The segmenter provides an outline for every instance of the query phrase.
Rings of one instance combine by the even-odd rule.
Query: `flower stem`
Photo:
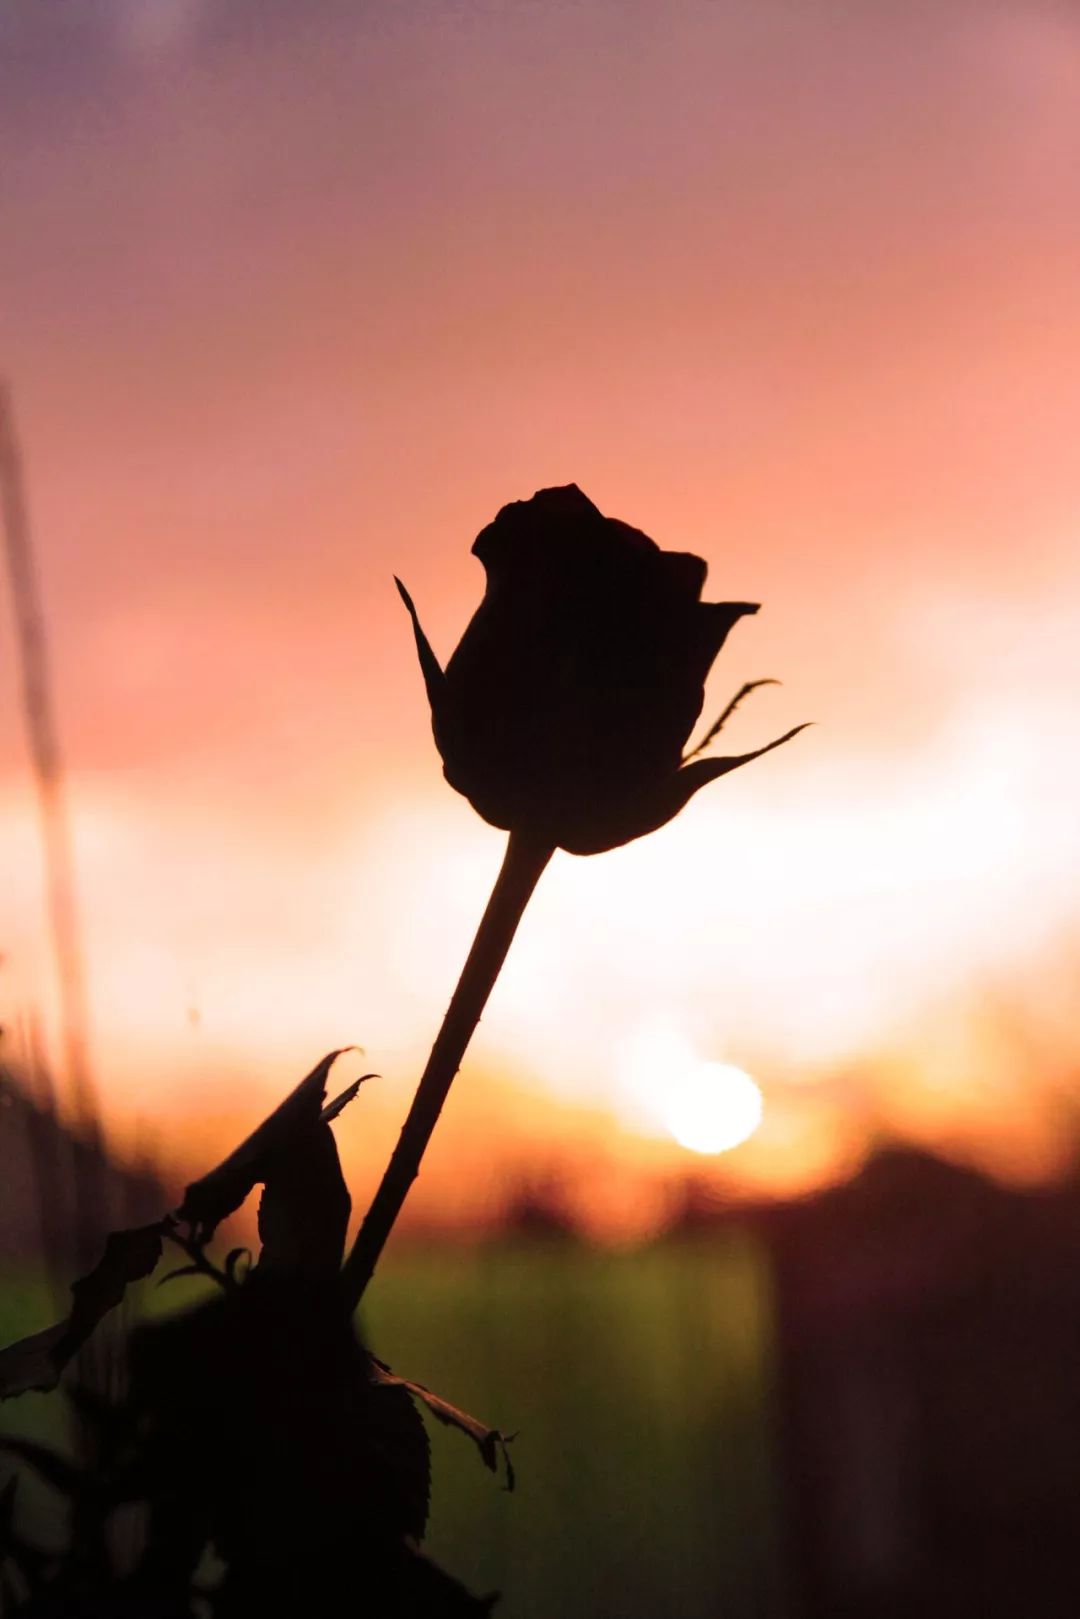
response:
[[[398,1141],[341,1275],[346,1301],[350,1311],[359,1303],[411,1186],[456,1073],[500,971],[522,915],[540,877],[555,850],[511,832],[503,863]]]

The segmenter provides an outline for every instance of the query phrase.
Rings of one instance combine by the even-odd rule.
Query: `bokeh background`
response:
[[[715,1526],[752,1499],[756,1574],[722,1586],[730,1613],[779,1613],[808,1589],[780,1503],[786,1448],[787,1220],[822,1218],[829,1254],[867,1225],[859,1187],[877,1208],[982,1210],[937,1282],[950,1299],[987,1230],[1027,1231],[1030,1212],[1072,1195],[1079,1040],[1080,21],[1070,4],[732,0],[103,0],[95,5],[0,5],[0,371],[9,379],[24,456],[71,814],[94,1080],[113,1153],[150,1156],[171,1187],[228,1148],[326,1050],[353,1041],[382,1075],[337,1127],[355,1203],[362,1208],[401,1120],[501,856],[501,838],[442,783],[407,622],[391,583],[405,578],[445,659],[482,589],[474,535],[506,501],[573,479],[606,511],[709,560],[711,597],[764,603],[725,648],[706,707],[718,710],[744,679],[782,681],[754,694],[730,727],[734,752],[810,718],[817,727],[699,798],[649,840],[594,860],[561,855],[546,874],[442,1122],[388,1277],[385,1331],[416,1343],[417,1377],[456,1375],[431,1348],[407,1306],[449,1234],[475,1243],[494,1223],[578,1237],[564,1269],[518,1257],[461,1283],[490,1326],[470,1333],[432,1293],[428,1340],[502,1346],[490,1356],[504,1426],[561,1424],[572,1465],[534,1488],[549,1504],[582,1477],[581,1409],[605,1409],[590,1383],[570,1400],[537,1322],[566,1318],[604,1361],[642,1267],[636,1368],[661,1402],[687,1399],[718,1417],[722,1367],[743,1366],[743,1442],[703,1442],[693,1405],[650,1408],[610,1382],[609,1431],[638,1420],[630,1457],[588,1441],[610,1503],[577,1566],[594,1585],[561,1592],[558,1612],[631,1613],[611,1600],[620,1546],[646,1543],[658,1497],[620,1520],[629,1475],[667,1480],[661,1494],[686,1543],[657,1533],[659,1574],[635,1576],[638,1595],[715,1548]],[[39,1025],[62,1112],[65,1080],[12,618],[0,639],[0,1012],[14,1081]],[[726,1063],[751,1076],[763,1098],[758,1128],[740,1146],[699,1152],[713,1140]],[[879,1614],[914,1555],[884,1508],[868,1534]],[[706,1270],[671,1303],[644,1255],[674,1224]],[[856,1302],[953,1218],[931,1215],[864,1259]],[[642,1600],[641,1613],[709,1613],[720,1588]],[[539,1564],[508,1552],[491,1581],[540,1592]],[[533,1324],[498,1337],[517,1284]],[[1066,1356],[1080,1342],[1059,1310],[1044,1328]],[[880,1427],[850,1418],[880,1478]],[[683,1324],[661,1353],[647,1323]]]

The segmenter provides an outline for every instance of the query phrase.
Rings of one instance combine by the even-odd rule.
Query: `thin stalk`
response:
[[[347,1305],[353,1310],[360,1301],[411,1186],[418,1175],[421,1161],[456,1073],[500,971],[525,908],[554,850],[511,832],[503,863],[398,1141],[341,1275]]]
[[[10,390],[0,380],[0,526],[14,609],[24,716],[37,791],[44,848],[47,905],[59,987],[62,1037],[75,1122],[90,1148],[100,1137],[100,1120],[88,1053],[88,1014],[85,969],[75,894],[74,857],[50,666],[45,615],[33,546],[22,456],[17,439]],[[87,1208],[83,1213],[100,1214],[100,1210]]]

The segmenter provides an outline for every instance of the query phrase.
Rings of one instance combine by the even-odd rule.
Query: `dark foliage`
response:
[[[61,1553],[36,1546],[20,1530],[16,1479],[0,1495],[0,1613],[28,1619],[141,1616],[177,1619],[349,1614],[377,1619],[438,1619],[489,1612],[494,1598],[478,1599],[421,1553],[431,1493],[428,1437],[416,1401],[472,1438],[492,1470],[505,1452],[505,1437],[376,1361],[357,1336],[339,1282],[350,1203],[330,1125],[358,1086],[324,1106],[330,1057],[219,1167],[189,1188],[179,1212],[151,1226],[111,1235],[100,1263],[74,1286],[69,1320],[10,1347],[0,1358],[5,1393],[55,1386],[67,1361],[132,1283],[153,1271],[166,1239],[187,1258],[174,1274],[198,1272],[214,1278],[220,1291],[208,1303],[130,1332],[125,1348],[125,1393],[112,1401],[78,1385],[67,1390],[83,1436],[77,1460],[29,1439],[0,1439],[0,1449],[64,1498],[69,1540]],[[242,1276],[237,1249],[220,1269],[204,1251],[207,1238],[260,1181],[260,1257]],[[141,1525],[125,1556],[117,1555],[118,1525]]]
[[[265,1121],[215,1169],[188,1187],[177,1217],[193,1226],[199,1243],[210,1242],[219,1223],[240,1207],[257,1183],[266,1181],[270,1166],[303,1147],[324,1106],[326,1082],[331,1065],[344,1052],[337,1050],[327,1054]]]
[[[0,1351],[0,1398],[31,1391],[46,1392],[55,1388],[66,1365],[91,1335],[104,1316],[122,1301],[128,1285],[151,1274],[160,1258],[168,1222],[164,1221],[108,1235],[102,1258],[90,1273],[72,1284],[73,1304],[68,1319]]]

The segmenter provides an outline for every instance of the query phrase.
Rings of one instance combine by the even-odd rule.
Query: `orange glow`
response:
[[[0,368],[11,378],[22,430],[70,784],[98,1073],[117,1139],[150,1129],[184,1169],[204,1165],[331,1047],[358,1041],[381,1074],[339,1127],[359,1202],[393,1139],[499,864],[501,842],[441,780],[395,571],[409,583],[439,656],[449,655],[482,591],[470,540],[502,502],[574,478],[603,509],[710,561],[709,596],[764,603],[730,638],[709,688],[706,719],[747,679],[777,676],[731,723],[733,753],[809,718],[817,728],[703,796],[655,837],[594,860],[558,856],[542,881],[451,1100],[413,1217],[477,1219],[531,1161],[558,1161],[583,1220],[610,1235],[647,1227],[688,1158],[626,1052],[659,1026],[699,1056],[752,1074],[764,1100],[761,1125],[702,1171],[739,1195],[789,1195],[843,1175],[882,1135],[922,1141],[1022,1180],[1058,1173],[1075,1139],[1073,994],[1079,958],[1080,768],[1074,713],[1080,654],[1075,425],[1080,416],[1077,161],[1080,22],[1065,9],[767,7],[685,0],[676,25],[600,0],[568,27],[563,8],[287,7],[250,37],[196,0],[14,11],[21,51],[0,54],[0,133],[17,217],[0,271]],[[57,1047],[38,845],[9,637],[0,634],[0,1022],[41,1014]],[[994,1014],[1004,999],[1024,1013],[1010,1030]]]
[[[760,1125],[763,1101],[759,1087],[745,1072],[734,1065],[702,1061],[676,1030],[648,1024],[640,1026],[623,1042],[617,1073],[624,1092],[623,1102],[614,1104],[634,1123],[654,1134],[658,1126],[666,1131],[682,1146],[697,1153],[714,1154],[730,1150],[748,1139]]]

